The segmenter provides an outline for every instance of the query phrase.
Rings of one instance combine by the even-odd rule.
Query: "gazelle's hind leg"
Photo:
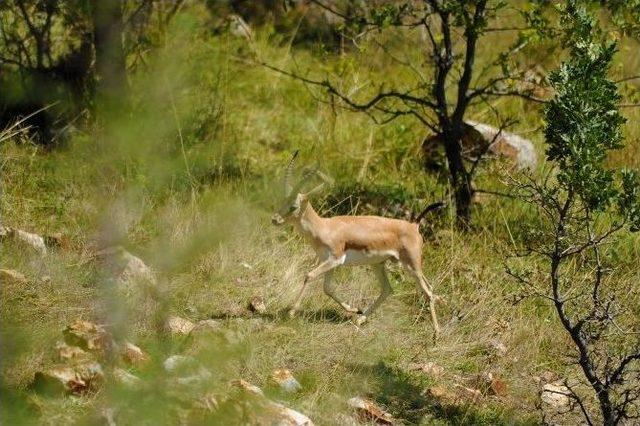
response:
[[[391,286],[387,277],[385,268],[383,263],[375,265],[374,270],[379,282],[381,290],[381,293],[378,298],[374,301],[372,305],[367,308],[362,315],[357,318],[356,323],[357,325],[361,325],[366,321],[368,316],[372,314],[384,301],[388,296],[392,294],[393,290]]]
[[[440,330],[435,308],[435,304],[438,297],[433,292],[432,288],[424,276],[420,271],[412,272],[415,278],[421,288],[424,292],[429,304],[429,307],[431,319],[434,329],[434,333],[436,337],[440,334]]]
[[[340,299],[336,294],[334,288],[332,284],[333,269],[325,274],[324,279],[324,284],[323,289],[326,295],[330,297],[335,301],[346,311],[350,313],[358,313],[358,314],[362,313],[359,309],[352,307],[348,304]]]
[[[430,315],[434,330],[435,337],[438,337],[440,330],[435,308],[435,302],[440,299],[433,291],[431,286],[421,271],[418,266],[418,264],[403,263],[404,265],[414,278],[416,281],[420,290],[422,290],[429,304]]]

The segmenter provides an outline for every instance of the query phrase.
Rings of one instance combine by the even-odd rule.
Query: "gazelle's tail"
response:
[[[445,202],[441,201],[433,203],[432,203],[427,206],[418,217],[413,220],[413,222],[418,223],[420,223],[423,218],[431,211],[436,210],[443,208],[444,208],[448,205]]]

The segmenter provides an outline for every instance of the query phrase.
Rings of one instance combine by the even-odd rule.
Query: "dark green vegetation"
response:
[[[575,360],[575,345],[558,318],[555,303],[535,295],[504,272],[506,261],[532,238],[525,225],[543,230],[543,218],[534,207],[511,197],[487,197],[471,207],[471,230],[459,232],[453,207],[426,218],[425,273],[449,304],[439,309],[443,335],[436,345],[415,286],[395,269],[391,275],[395,293],[365,327],[358,328],[321,292],[321,282],[308,294],[300,318],[290,319],[283,315],[311,264],[311,250],[288,230],[271,228],[268,217],[280,200],[282,171],[293,150],[301,149],[301,161],[327,171],[337,183],[314,203],[322,213],[376,213],[399,217],[418,214],[429,203],[448,198],[449,171],[425,173],[420,145],[430,131],[408,114],[378,126],[366,114],[344,110],[340,102],[324,103],[326,92],[261,66],[260,62],[318,80],[329,78],[344,94],[367,95],[391,86],[413,88],[417,73],[401,63],[408,58],[426,78],[422,91],[428,98],[434,70],[422,33],[394,27],[392,9],[373,15],[384,31],[371,31],[352,44],[340,31],[358,29],[333,27],[318,9],[282,11],[282,2],[242,3],[253,32],[249,38],[237,37],[214,3],[150,1],[132,21],[135,5],[123,2],[125,81],[119,80],[127,101],[115,107],[93,95],[51,116],[56,143],[44,149],[35,130],[2,140],[2,224],[41,234],[63,233],[69,243],[41,258],[14,241],[2,241],[2,266],[25,273],[27,284],[2,283],[2,418],[12,415],[11,423],[93,423],[105,406],[118,408],[117,424],[176,424],[184,403],[162,371],[162,362],[173,353],[194,355],[212,374],[207,384],[221,404],[204,422],[238,420],[238,390],[228,383],[239,377],[262,387],[268,395],[308,415],[317,424],[343,424],[352,412],[345,401],[357,394],[368,397],[408,424],[540,424],[538,377],[551,370],[575,388],[590,412],[598,412],[598,403]],[[110,384],[97,393],[49,398],[29,389],[34,373],[56,364],[54,347],[62,329],[79,317],[105,323],[150,354],[150,364],[128,369],[146,381],[141,391]],[[484,68],[521,41],[523,45],[507,60],[508,66],[523,72],[536,64],[551,72],[571,53],[558,42],[566,40],[553,7],[513,2],[528,13],[522,16],[509,3],[477,43],[474,86],[502,74],[481,74]],[[636,103],[640,61],[633,17],[620,2],[605,2],[614,12],[593,3],[605,39],[618,39],[610,67],[601,66],[588,77],[615,80],[623,105]],[[499,126],[514,122],[508,129],[533,140],[540,159],[546,151],[544,125],[555,148],[555,135],[574,134],[574,128],[544,120],[545,106],[520,97],[500,96],[470,105],[464,117]],[[640,167],[638,108],[622,108],[625,124],[612,115],[591,150],[595,171]],[[101,264],[91,259],[97,246],[122,244],[156,270],[158,289],[121,294]],[[640,239],[624,232],[606,248],[608,274],[601,291],[620,291],[637,318]],[[44,73],[69,51],[83,46],[75,26],[91,32],[94,15],[66,1],[52,27],[51,62],[44,61]],[[427,388],[474,387],[473,377],[490,371],[508,385],[506,396],[483,395],[477,402],[448,400]],[[375,278],[365,267],[337,272],[336,285],[344,298],[361,307],[376,296]],[[158,326],[169,313],[195,321],[215,317],[223,329],[202,340],[166,336]],[[501,162],[481,161],[475,175],[477,187],[507,193],[516,190],[508,183],[527,181]],[[535,256],[515,259],[538,289],[550,289],[547,261]],[[56,99],[55,92],[38,92],[21,82],[16,65],[2,61],[2,86],[48,95],[37,102],[43,107]],[[287,395],[269,381],[273,369],[289,368],[303,386],[299,393]],[[1,5],[2,23],[25,33],[24,22],[11,1]],[[570,263],[568,272],[587,287],[597,266],[580,275],[581,263]],[[411,368],[414,363],[433,362],[445,368],[442,375],[429,375]],[[256,294],[266,299],[267,313],[259,315],[244,308]],[[633,348],[633,334],[608,343],[622,352]],[[624,147],[599,156],[597,146],[624,140]],[[558,108],[582,94],[577,88],[546,109]],[[610,193],[607,217],[625,200]],[[560,421],[573,424],[581,416],[577,407]],[[103,83],[92,60],[88,82]],[[569,163],[560,168],[570,183],[573,171]],[[601,118],[597,108],[583,117],[589,121]],[[451,45],[455,52],[464,51],[464,38]],[[563,69],[553,77],[556,87],[562,87]],[[550,166],[543,163],[535,176],[545,176]],[[615,102],[609,85],[602,99]],[[554,159],[568,158],[564,152],[550,152]],[[506,353],[495,350],[495,340],[504,344]],[[454,100],[458,88],[446,86]],[[631,315],[620,327],[634,323]]]

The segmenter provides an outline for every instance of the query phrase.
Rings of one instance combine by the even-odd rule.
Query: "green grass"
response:
[[[521,236],[520,224],[535,221],[534,213],[517,201],[493,198],[474,208],[474,230],[464,235],[454,229],[450,211],[434,220],[424,248],[424,272],[449,303],[438,310],[444,334],[434,345],[431,326],[413,282],[396,267],[390,268],[394,293],[365,327],[357,328],[322,292],[320,282],[311,286],[299,317],[290,320],[285,314],[313,260],[310,248],[289,229],[271,227],[268,217],[279,201],[282,169],[293,149],[301,148],[302,163],[319,164],[337,180],[337,186],[315,203],[325,212],[387,211],[385,202],[392,198],[416,210],[444,195],[443,178],[423,173],[419,147],[426,130],[406,118],[379,127],[363,115],[331,110],[330,106],[316,102],[303,85],[244,61],[248,49],[283,67],[294,63],[285,37],[259,31],[252,45],[226,36],[204,36],[189,25],[149,64],[150,70],[132,76],[134,118],[120,116],[103,129],[78,129],[65,146],[48,153],[33,145],[5,142],[2,146],[2,224],[42,234],[61,232],[70,239],[70,245],[41,259],[16,244],[3,242],[2,267],[19,270],[29,278],[28,285],[2,285],[2,392],[5,411],[24,423],[63,424],[93,422],[102,408],[119,404],[124,425],[138,421],[174,423],[174,400],[159,371],[166,356],[176,353],[192,354],[214,373],[211,385],[219,400],[236,392],[227,382],[241,377],[263,388],[268,395],[306,414],[318,425],[340,424],[352,413],[345,401],[358,394],[373,399],[406,424],[537,424],[537,385],[532,377],[548,369],[576,378],[578,372],[564,362],[569,345],[547,302],[529,299],[511,304],[521,290],[504,272],[505,259]],[[78,317],[110,323],[152,355],[152,364],[135,372],[147,381],[144,392],[129,393],[117,388],[81,397],[47,398],[27,389],[35,371],[54,365],[53,349],[62,329]],[[127,247],[157,271],[161,297],[150,305],[143,294],[114,300],[100,266],[89,259],[95,244],[106,241]],[[338,57],[295,50],[295,63],[320,75],[327,70],[342,70],[344,88],[388,75],[402,84],[409,76],[371,46],[367,51]],[[483,397],[478,404],[449,406],[426,396],[425,389],[437,385],[446,387],[488,370],[508,382],[507,397]],[[157,334],[156,315],[168,312],[193,320],[219,318],[225,327],[221,334],[196,343]],[[338,293],[359,307],[371,302],[377,291],[374,275],[364,267],[337,272]],[[540,112],[518,100],[500,100],[498,109],[521,120],[514,129],[533,139],[543,155]],[[620,250],[622,262],[621,281],[637,284],[639,239],[633,236]],[[268,379],[275,368],[289,368],[304,387],[297,395],[282,394]],[[639,129],[629,124],[627,147],[610,161],[639,167]],[[434,378],[407,369],[409,362],[432,361],[446,368],[443,376]],[[261,317],[245,310],[250,297],[264,296],[268,313]],[[618,73],[625,76],[637,69],[637,58],[621,55]],[[501,189],[501,180],[494,168],[486,168],[479,181]],[[496,338],[508,347],[507,355],[498,358],[485,346]],[[482,61],[509,41],[496,41],[482,46]],[[487,107],[472,109],[470,117],[491,121]],[[223,402],[217,420],[237,416]],[[631,124],[639,119],[637,108],[627,110]]]

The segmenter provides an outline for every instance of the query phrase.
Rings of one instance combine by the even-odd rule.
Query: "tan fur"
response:
[[[290,313],[293,315],[298,308],[308,282],[321,276],[325,275],[325,292],[349,312],[363,314],[358,317],[357,324],[362,324],[366,319],[384,300],[392,291],[385,273],[384,264],[387,260],[398,261],[412,274],[429,302],[431,316],[436,335],[439,330],[434,304],[436,297],[422,272],[422,249],[423,241],[416,223],[376,216],[339,216],[324,218],[319,216],[309,202],[305,194],[297,194],[284,205],[280,212],[275,214],[273,220],[274,224],[292,223],[314,248],[320,262],[319,266],[307,274],[302,288]],[[376,273],[380,282],[382,293],[374,303],[363,313],[338,299],[331,287],[331,271],[335,268],[349,262],[349,253],[359,260],[376,265]]]

